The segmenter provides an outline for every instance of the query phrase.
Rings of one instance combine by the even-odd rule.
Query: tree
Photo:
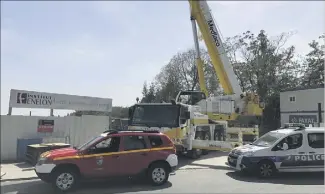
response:
[[[142,92],[142,94],[144,98],[141,100],[146,101],[145,99],[148,95],[148,93],[147,82],[144,82]]]
[[[80,116],[85,115],[102,116],[110,116],[114,118],[128,118],[128,107],[114,106],[113,105],[111,115],[109,112],[93,111],[76,111],[68,115],[71,116]]]
[[[128,118],[128,109],[130,108],[126,107],[118,106],[113,106],[112,109],[112,115],[110,115],[114,118]]]
[[[147,83],[145,82],[143,86],[143,90],[142,92],[143,98],[141,99],[141,103],[151,103],[156,102],[156,89],[154,83],[151,83],[149,88],[147,87]]]
[[[295,47],[291,46],[286,48],[283,47],[292,34],[290,33],[284,33],[274,38],[268,37],[265,31],[261,30],[259,34],[256,36],[249,31],[237,36],[228,39],[226,43],[228,43],[228,52],[236,74],[243,91],[257,92],[260,97],[265,102],[269,96],[279,93],[280,89],[289,88],[297,83],[297,74],[301,69],[300,65],[294,61],[294,55]]]
[[[258,35],[254,35],[252,32],[248,31],[240,35],[227,39],[227,50],[231,60],[233,67],[243,91],[251,92],[255,92],[259,95],[261,100],[265,102],[266,106],[263,115],[264,131],[260,130],[262,134],[267,131],[279,127],[280,123],[280,107],[279,96],[280,90],[292,88],[299,84],[299,73],[302,72],[302,65],[294,59],[295,50],[294,46],[285,47],[286,41],[294,34],[290,33],[283,33],[275,37],[269,37],[264,30],[261,30]]]
[[[71,116],[77,116],[88,115],[103,116],[109,116],[109,113],[108,112],[94,111],[76,111],[68,115]]]
[[[324,42],[325,40],[325,34],[319,37],[320,41],[322,38],[322,43],[318,42],[314,40],[310,43],[309,44],[312,50],[306,55],[306,66],[307,66],[306,70],[304,74],[303,85],[307,86],[318,85],[324,84],[324,66],[325,46]]]
[[[163,67],[159,74],[155,77],[155,81],[151,85],[153,91],[153,87],[155,92],[154,91],[155,96],[156,96],[152,102],[160,102],[164,101],[167,102],[176,97],[177,93],[182,90],[199,90],[197,69],[195,57],[195,49],[189,49],[183,52],[180,52],[173,56],[169,63]],[[207,88],[210,93],[214,93],[220,91],[218,79],[216,78],[210,58],[206,50],[201,49],[201,56],[204,63],[204,69],[205,77]],[[143,102],[150,102],[147,98],[153,99],[153,97],[148,97],[154,93],[149,93],[142,92],[143,96]],[[148,91],[147,87],[144,83],[144,87],[143,91]]]

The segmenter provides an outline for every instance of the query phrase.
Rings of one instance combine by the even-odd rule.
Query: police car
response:
[[[287,125],[285,127],[267,133],[252,143],[235,148],[229,153],[227,165],[237,171],[251,172],[255,173],[261,177],[269,177],[273,175],[277,172],[307,172],[324,171],[324,127],[306,127],[302,125]]]

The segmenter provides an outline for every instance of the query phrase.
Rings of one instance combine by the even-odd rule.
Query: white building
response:
[[[281,123],[282,126],[285,123],[303,123],[307,125],[312,124],[318,123],[320,119],[318,115],[318,104],[321,103],[321,107],[322,123],[324,123],[324,84],[319,86],[312,87],[306,88],[298,88],[294,90],[280,92],[280,101]]]

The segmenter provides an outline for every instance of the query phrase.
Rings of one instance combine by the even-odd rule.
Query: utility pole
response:
[[[322,103],[318,103],[318,127],[321,127],[321,123],[323,122],[322,119],[322,112],[321,107],[322,109],[321,104]]]

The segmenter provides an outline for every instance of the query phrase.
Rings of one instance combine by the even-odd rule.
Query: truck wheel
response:
[[[152,185],[157,186],[163,185],[164,184],[168,181],[169,175],[168,167],[163,163],[156,163],[151,166],[150,167],[148,171],[148,177]]]
[[[210,137],[211,139],[210,134],[209,132],[205,132],[203,135],[203,139],[209,141],[210,141]],[[207,155],[209,152],[209,150],[202,150],[202,155]]]
[[[259,162],[257,172],[258,176],[262,178],[267,178],[271,177],[275,174],[276,170],[274,163],[270,161],[266,160],[261,160],[263,161]]]
[[[187,156],[193,159],[197,159],[201,157],[202,153],[202,150],[198,149],[193,149],[187,152]]]
[[[193,149],[189,151],[188,150],[187,156],[193,159],[197,159],[201,157],[202,153],[202,149]],[[195,139],[197,140],[201,140],[202,138],[201,139],[201,135],[202,137],[201,132],[197,132]]]
[[[52,185],[56,191],[63,193],[72,191],[76,189],[79,182],[79,178],[80,178],[78,173],[72,169],[64,168],[54,171],[53,174]]]

